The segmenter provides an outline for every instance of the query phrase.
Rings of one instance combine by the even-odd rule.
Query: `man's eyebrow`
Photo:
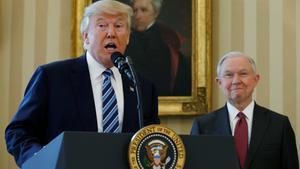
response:
[[[248,72],[249,70],[244,68],[239,71],[241,72]]]
[[[230,73],[231,73],[233,72],[229,70],[225,70],[224,72],[223,70],[223,74]]]
[[[121,16],[119,16],[118,18],[117,16],[116,22],[126,22],[126,18]],[[106,19],[105,17],[100,17],[96,19],[96,22],[103,21],[107,20]]]
[[[126,17],[122,16],[118,16],[120,17],[117,17],[117,21],[126,21]]]
[[[101,17],[100,17],[96,19],[96,22],[105,20],[105,18]]]

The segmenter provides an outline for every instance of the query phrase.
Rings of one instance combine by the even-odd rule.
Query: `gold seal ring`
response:
[[[131,169],[157,168],[183,169],[185,161],[186,154],[184,145],[179,135],[178,135],[172,130],[166,127],[159,125],[149,125],[139,130],[132,138],[129,146],[128,153],[128,158]]]

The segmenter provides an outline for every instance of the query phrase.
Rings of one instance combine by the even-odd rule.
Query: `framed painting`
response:
[[[180,34],[184,42],[180,47],[180,52],[185,60],[185,64],[181,69],[186,73],[180,73],[180,69],[176,71],[178,76],[182,75],[181,79],[171,84],[172,87],[167,86],[164,90],[162,86],[165,82],[157,85],[159,97],[159,113],[161,116],[186,115],[195,115],[204,114],[211,110],[211,0],[190,0],[186,1],[178,0],[164,0],[158,19],[161,22],[175,30],[175,32]],[[80,56],[83,52],[80,34],[80,24],[83,14],[84,8],[96,0],[73,0],[73,27],[72,34],[73,56]],[[153,64],[152,66],[152,70],[146,70],[144,74],[139,68],[138,65],[143,65],[140,67],[145,67],[141,60],[135,60],[134,54],[138,46],[130,45],[137,41],[131,36],[131,40],[127,48],[128,56],[132,57],[135,66],[138,72],[143,75],[149,73],[155,72],[154,68],[160,67]],[[121,1],[129,4],[129,0],[119,0]],[[163,36],[168,34],[169,31],[165,31]],[[132,48],[133,53],[129,53]],[[174,91],[170,92],[171,87]],[[169,66],[160,66],[164,68]],[[153,79],[154,82],[159,80]],[[142,56],[140,52],[138,56]],[[160,55],[158,53],[154,55]],[[163,73],[157,73],[161,75]]]

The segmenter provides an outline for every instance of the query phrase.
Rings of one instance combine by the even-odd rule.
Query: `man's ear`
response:
[[[130,40],[130,38],[128,36],[126,45],[128,45]]]
[[[89,44],[88,35],[88,33],[87,32],[83,32],[82,34],[82,38],[85,45],[88,44]]]
[[[154,19],[155,17],[155,21],[159,16],[159,12],[156,12],[155,15]]]
[[[129,28],[127,39],[126,41],[126,45],[128,45],[129,44],[131,31]]]
[[[221,85],[221,81],[217,76],[215,79],[216,83],[220,86]]]
[[[260,80],[260,75],[258,74],[255,75],[255,79],[256,85]]]

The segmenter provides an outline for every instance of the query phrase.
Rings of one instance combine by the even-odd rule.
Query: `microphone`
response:
[[[125,74],[131,81],[133,81],[133,77],[128,64],[125,57],[119,52],[114,52],[113,54],[112,52],[111,59],[115,67],[116,66],[118,68],[121,74]]]
[[[144,124],[143,119],[143,108],[141,91],[140,87],[140,83],[139,81],[133,65],[131,58],[128,55],[127,57],[123,56],[120,52],[115,52],[111,54],[111,59],[113,63],[119,70],[121,74],[125,74],[133,84],[135,88],[137,104],[137,113],[139,125],[140,130],[142,127],[143,129]]]

